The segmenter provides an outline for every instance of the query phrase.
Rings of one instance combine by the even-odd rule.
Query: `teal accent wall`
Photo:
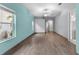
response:
[[[76,35],[76,43],[77,43],[76,47],[76,51],[79,55],[79,4],[77,4],[75,8],[76,14],[76,21],[77,25],[76,23],[77,28],[76,26],[77,29],[75,30],[77,30]]]
[[[0,43],[0,54],[3,54],[10,49],[20,42],[22,41],[34,32],[32,29],[32,22],[34,18],[33,17],[25,6],[21,4],[9,3],[4,4],[6,3],[1,4],[3,5],[14,10],[16,13],[16,37],[10,40],[6,41],[2,43]]]

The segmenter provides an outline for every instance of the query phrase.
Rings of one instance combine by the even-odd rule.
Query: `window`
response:
[[[4,40],[10,39],[16,36],[16,32],[15,34],[16,30],[16,28],[15,30],[16,26],[16,19],[15,18],[16,16],[14,11],[4,6],[0,5],[0,42]]]

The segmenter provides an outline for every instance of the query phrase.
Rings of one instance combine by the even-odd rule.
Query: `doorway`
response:
[[[70,41],[74,44],[76,45],[76,15],[74,11],[73,11],[71,12],[70,13]]]
[[[47,32],[53,32],[53,20],[46,20],[46,29],[45,27],[46,31]]]

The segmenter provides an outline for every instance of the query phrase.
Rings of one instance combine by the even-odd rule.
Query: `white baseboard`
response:
[[[76,45],[76,40],[69,40],[70,42]]]

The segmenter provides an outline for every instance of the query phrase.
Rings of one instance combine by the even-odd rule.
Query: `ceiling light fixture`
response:
[[[48,15],[49,14],[44,14],[44,17],[47,17]]]
[[[48,9],[46,7],[43,11],[43,16],[46,17],[48,16]]]

